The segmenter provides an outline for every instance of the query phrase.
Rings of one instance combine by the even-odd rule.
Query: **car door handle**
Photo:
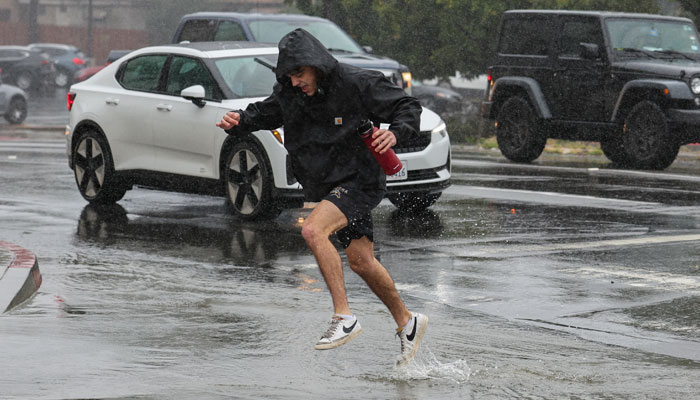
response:
[[[173,107],[172,105],[166,104],[159,104],[155,107],[160,111],[171,111]]]
[[[106,98],[105,101],[105,103],[109,105],[113,105],[115,106],[119,104],[119,99],[111,98]]]

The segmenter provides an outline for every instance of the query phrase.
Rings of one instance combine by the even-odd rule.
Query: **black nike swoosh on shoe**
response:
[[[417,324],[417,317],[414,317],[414,324],[412,332],[408,335],[406,337],[408,341],[413,341],[415,337]]]
[[[348,327],[343,326],[343,329],[344,333],[348,334],[348,333],[352,332],[352,331],[357,323],[357,321],[356,319],[352,326]]]

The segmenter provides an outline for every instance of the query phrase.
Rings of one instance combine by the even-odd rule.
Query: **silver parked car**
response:
[[[3,83],[0,78],[0,112],[10,124],[19,124],[23,122],[27,115],[27,97],[25,92],[19,88],[15,86]]]

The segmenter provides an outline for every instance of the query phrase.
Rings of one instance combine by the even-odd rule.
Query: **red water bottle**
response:
[[[358,133],[365,144],[384,171],[386,175],[393,175],[402,169],[402,164],[396,155],[394,151],[390,148],[382,154],[378,153],[372,145],[372,134],[379,129],[373,125],[371,121],[367,120],[361,123],[358,129]]]

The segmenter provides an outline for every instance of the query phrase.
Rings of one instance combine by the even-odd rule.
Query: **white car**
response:
[[[271,93],[276,78],[268,66],[275,65],[278,51],[276,46],[249,42],[202,42],[197,43],[150,47],[134,51],[106,67],[88,80],[71,86],[67,99],[71,119],[66,131],[69,166],[73,169],[79,192],[90,203],[107,203],[119,201],[128,190],[136,186],[183,192],[226,196],[232,213],[244,219],[276,217],[283,208],[301,207],[304,203],[301,187],[290,170],[282,129],[257,131],[249,135],[229,135],[215,125],[227,111],[246,108],[249,103],[264,99]],[[420,137],[410,143],[399,143],[394,147],[405,168],[388,179],[388,199],[401,209],[421,209],[432,205],[450,183],[450,143],[445,124],[433,111],[423,108]]]

